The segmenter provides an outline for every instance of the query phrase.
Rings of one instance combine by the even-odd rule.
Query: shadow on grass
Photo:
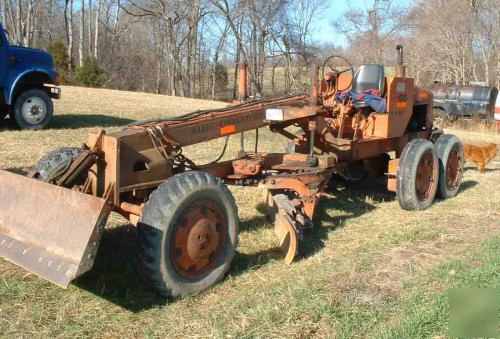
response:
[[[49,126],[45,128],[46,130],[55,129],[72,129],[98,127],[114,127],[125,126],[136,121],[132,119],[109,116],[98,114],[71,114],[59,115],[55,114]],[[6,118],[0,121],[0,131],[7,131],[18,130],[18,129],[13,120],[9,118]]]
[[[104,235],[92,270],[75,281],[75,285],[132,312],[138,312],[166,304],[176,300],[161,297],[142,279],[137,260],[136,229],[129,225],[123,225],[118,227],[107,229]],[[328,233],[342,227],[346,219],[356,217],[373,209],[372,205],[363,202],[365,196],[360,196],[355,190],[343,189],[335,193],[337,198],[324,198],[318,207],[315,219],[315,227],[305,234],[306,241],[302,242],[297,260],[310,256],[323,248]],[[248,254],[237,253],[231,265],[230,274],[236,276],[260,267],[272,260],[281,260],[282,254],[278,248],[271,248],[256,253]],[[240,226],[240,230],[255,230],[269,224],[263,216],[244,221]],[[327,210],[334,208],[342,213],[343,217],[331,217]]]
[[[21,167],[15,168],[6,168],[1,170],[5,170],[5,171],[20,175],[25,176],[28,174],[28,171]]]
[[[170,300],[160,296],[142,279],[137,260],[136,229],[130,225],[124,225],[110,229],[107,229],[103,236],[97,257],[92,270],[77,279],[73,284],[130,311],[136,312],[167,304]]]
[[[17,126],[16,125],[13,120],[7,117],[3,118],[5,119],[0,119],[0,131],[7,131],[18,130]]]
[[[54,115],[53,121],[51,123],[47,128],[54,129],[72,129],[94,127],[107,127],[124,126],[136,121],[131,119],[104,115],[98,114],[65,114],[63,115]]]
[[[473,180],[466,180],[468,181],[463,181],[461,184],[458,194],[460,194],[478,185],[479,184],[477,181]]]
[[[476,167],[470,166],[472,167],[466,167],[464,168],[464,172],[470,171],[474,171],[479,172],[478,168]],[[485,168],[484,172],[486,173],[495,172],[500,170],[500,168]]]
[[[175,300],[161,297],[142,279],[137,260],[136,231],[135,227],[128,225],[122,225],[105,231],[93,269],[75,281],[75,285],[130,311],[137,312],[164,305]],[[318,205],[314,221],[315,227],[307,231],[304,237],[306,241],[300,242],[300,252],[295,260],[310,257],[324,248],[328,234],[343,227],[348,219],[355,218],[371,211],[375,208],[374,203],[394,200],[395,195],[386,190],[386,182],[383,178],[357,183],[352,183],[341,180],[333,180],[329,185],[329,191],[335,198],[323,198]],[[237,253],[231,265],[230,274],[236,276],[260,267],[272,260],[280,260],[282,255],[278,248],[272,248],[250,254]],[[259,216],[241,223],[240,230],[255,230],[269,225],[264,216]],[[461,193],[477,185],[477,181],[469,180],[462,184]]]
[[[312,256],[323,248],[328,234],[342,227],[348,219],[355,218],[369,212],[375,208],[373,204],[366,202],[366,197],[370,195],[373,201],[385,201],[394,199],[394,195],[386,190],[386,181],[375,179],[360,183],[352,183],[339,179],[334,179],[329,184],[328,190],[335,198],[326,198],[321,199],[316,209],[313,228],[305,231],[304,237],[304,241],[300,242],[299,252],[296,257],[296,261]],[[256,269],[272,260],[281,260],[282,254],[279,248],[272,248],[250,254],[238,254],[231,265],[230,273],[233,275],[240,275],[252,269]],[[240,230],[255,230],[269,223],[264,216],[251,219],[241,223]]]

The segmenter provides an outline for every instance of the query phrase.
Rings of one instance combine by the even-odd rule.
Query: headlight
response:
[[[283,121],[284,119],[284,113],[283,109],[279,108],[268,108],[270,109],[266,109],[266,120],[271,121]]]

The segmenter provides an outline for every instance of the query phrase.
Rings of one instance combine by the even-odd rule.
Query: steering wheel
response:
[[[337,77],[344,73],[350,72],[351,76],[351,79],[349,83],[346,87],[342,89],[338,88],[339,91],[343,91],[347,90],[351,86],[354,75],[354,69],[352,65],[346,58],[336,55],[332,55],[325,60],[322,66],[322,77],[324,78],[325,74],[325,70],[328,65],[329,71],[335,72]]]

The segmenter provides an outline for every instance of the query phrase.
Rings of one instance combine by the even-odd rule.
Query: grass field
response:
[[[445,201],[438,201],[428,210],[416,213],[400,210],[394,195],[386,191],[384,179],[354,185],[339,181],[332,182],[317,211],[314,230],[307,234],[298,260],[290,266],[284,265],[278,257],[272,225],[254,209],[258,194],[253,190],[232,189],[238,204],[241,220],[238,253],[225,280],[210,291],[181,300],[163,300],[140,281],[135,256],[135,229],[114,213],[109,220],[94,269],[63,290],[7,262],[0,259],[0,337],[334,337],[343,338],[362,337],[411,338],[447,336],[448,308],[447,289],[460,286],[500,287],[500,227],[500,172],[498,158],[482,175],[469,165],[458,197]],[[135,120],[180,113],[210,107],[222,107],[222,103],[125,92],[64,87],[62,100],[56,102],[56,117],[50,129],[36,132],[15,131],[8,120],[0,124],[0,168],[24,172],[48,151],[63,146],[77,146],[86,140],[87,133],[98,129],[115,130]],[[201,162],[217,158],[223,141],[187,148],[186,153]],[[500,135],[465,131],[455,131],[464,140],[500,143]],[[261,150],[281,150],[284,143],[270,132],[262,132]],[[229,155],[239,147],[235,137],[230,144]],[[253,143],[253,132],[246,139],[249,149]]]

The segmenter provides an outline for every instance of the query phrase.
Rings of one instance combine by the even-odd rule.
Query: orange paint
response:
[[[397,102],[397,105],[396,105],[398,109],[402,109],[406,108],[407,104],[406,102]]]
[[[220,129],[220,133],[221,135],[225,135],[233,133],[237,132],[236,131],[236,126],[234,125],[228,125],[226,126],[225,126]]]
[[[429,93],[427,92],[423,92],[423,91],[419,93],[419,99],[422,100],[427,100],[429,97]]]

